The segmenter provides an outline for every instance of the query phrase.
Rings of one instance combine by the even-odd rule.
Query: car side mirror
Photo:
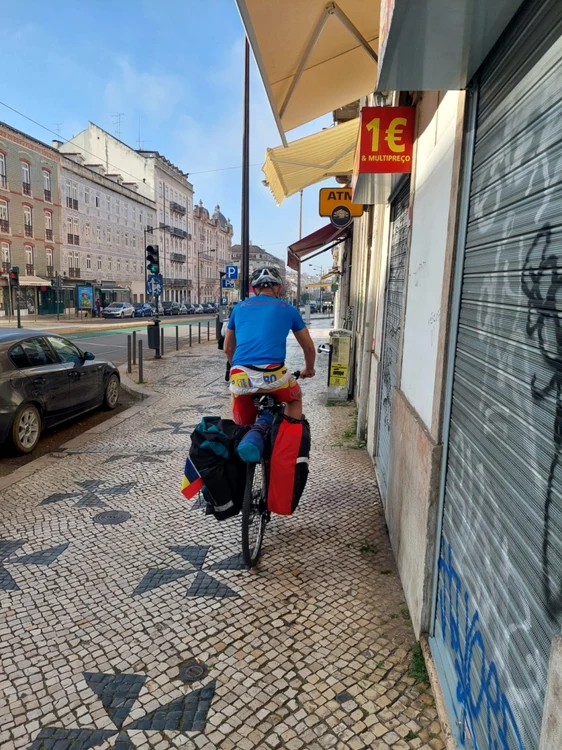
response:
[[[89,361],[95,360],[95,354],[94,354],[91,352],[84,352],[83,355],[84,360],[86,361],[90,360]]]
[[[331,350],[331,345],[329,344],[323,343],[325,344],[320,344],[317,349],[318,353],[327,353],[329,354]]]

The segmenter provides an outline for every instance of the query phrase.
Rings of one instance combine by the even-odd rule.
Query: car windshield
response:
[[[108,309],[113,309],[120,308],[123,306],[122,303],[118,303],[114,302],[108,305]]]

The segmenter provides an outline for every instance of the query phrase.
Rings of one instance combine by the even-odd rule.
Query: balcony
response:
[[[22,186],[23,194],[29,196],[31,196],[31,184],[23,181]]]
[[[55,275],[55,271],[54,266],[48,264],[46,272],[46,276],[49,278],[53,278]]]
[[[174,227],[173,226],[170,230],[170,234],[177,237],[182,239],[186,239],[188,235],[189,234],[185,231],[181,229]]]
[[[186,261],[186,255],[178,253],[172,252],[170,254],[170,260],[173,262],[181,263],[185,263]]]
[[[0,219],[0,232],[7,233],[9,233],[10,230],[9,225],[9,220],[7,219]]]
[[[172,201],[169,202],[170,210],[181,215],[186,215],[187,211],[186,207],[182,205]]]
[[[5,174],[0,174],[0,187],[2,188],[6,188],[7,186],[7,179]]]
[[[52,202],[52,195],[51,190],[45,189],[44,192],[44,200],[47,202]]]
[[[78,210],[78,200],[76,199],[71,198],[67,196],[66,201],[66,206],[75,210]]]
[[[74,242],[72,243],[75,245],[80,245],[80,239],[79,235],[73,235]]]
[[[74,244],[74,235],[72,234],[67,234],[67,244]]]
[[[27,263],[26,266],[26,276],[34,276],[34,265],[32,264]]]
[[[45,233],[46,240],[53,241],[53,229],[47,229],[46,228]]]
[[[166,286],[180,286],[184,287],[189,285],[188,281],[184,278],[169,277],[165,277],[163,280]]]
[[[33,225],[31,224],[24,224],[24,233],[26,237],[33,237]]]
[[[80,278],[80,268],[69,268],[69,278],[73,278],[75,279]]]
[[[1,272],[4,274],[8,274],[10,270],[11,266],[12,265],[8,262],[5,261],[1,263]]]

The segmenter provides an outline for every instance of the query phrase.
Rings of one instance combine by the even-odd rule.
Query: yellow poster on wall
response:
[[[330,386],[340,386],[344,387],[347,385],[347,381],[349,365],[337,364],[332,363],[330,368],[329,383]]]

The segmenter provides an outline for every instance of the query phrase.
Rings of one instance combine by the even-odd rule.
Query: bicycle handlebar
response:
[[[293,377],[298,380],[300,377],[301,373],[300,371],[296,371],[292,373]]]

